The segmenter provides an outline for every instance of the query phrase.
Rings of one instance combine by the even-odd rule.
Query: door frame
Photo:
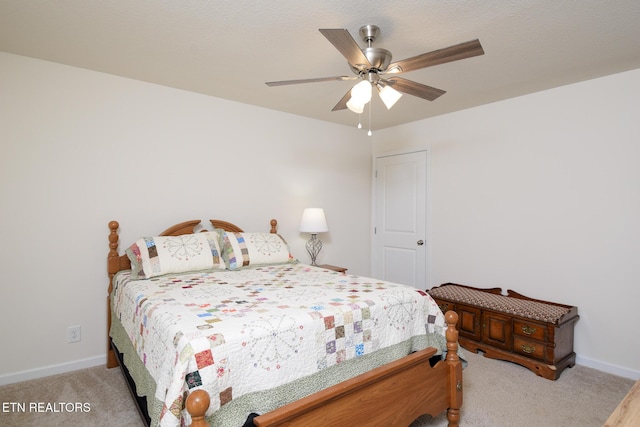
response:
[[[377,200],[376,187],[376,170],[377,158],[384,157],[422,152],[426,153],[426,173],[425,218],[425,247],[426,289],[431,289],[433,275],[431,266],[432,240],[432,225],[431,192],[431,149],[427,147],[416,147],[411,149],[403,149],[379,152],[372,155],[371,176],[371,187],[372,201],[371,205],[370,254],[370,264],[369,268],[370,274],[373,278],[375,254],[375,245],[376,207]]]

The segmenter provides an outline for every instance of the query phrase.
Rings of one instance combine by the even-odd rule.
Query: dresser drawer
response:
[[[527,338],[542,341],[546,341],[546,328],[544,325],[533,322],[514,319],[513,326],[513,333],[516,335],[520,335]]]
[[[513,351],[520,354],[524,355],[528,357],[544,360],[545,352],[545,344],[540,342],[524,339],[516,335],[514,335]]]

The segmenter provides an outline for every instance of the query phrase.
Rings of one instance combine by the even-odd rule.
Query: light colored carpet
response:
[[[488,359],[476,354],[466,352],[469,365],[464,371],[464,401],[461,413],[461,425],[483,427],[540,427],[577,427],[602,426],[610,414],[631,388],[635,381],[611,375],[579,365],[565,371],[557,381],[551,381],[538,377],[530,371],[515,364]],[[95,367],[37,380],[0,387],[0,400],[2,407],[0,414],[0,426],[20,427],[31,426],[47,427],[54,426],[143,427],[119,369],[107,369],[103,367]],[[442,414],[434,418],[427,416],[420,417],[410,427],[438,427],[447,425],[446,415]],[[17,404],[24,404],[24,413]]]
[[[120,369],[107,369],[104,365],[36,380],[7,385],[0,388],[0,400],[5,408],[7,402],[24,403],[25,413],[15,406],[11,412],[0,412],[0,426],[15,427],[51,427],[56,426],[72,427],[79,426],[112,427],[144,427]],[[74,407],[77,402],[81,404],[79,411]],[[39,403],[43,404],[32,409],[31,406]],[[85,404],[89,404],[88,412]],[[50,409],[45,406],[51,404]]]
[[[612,375],[590,368],[579,365],[566,369],[555,382],[539,377],[527,369],[513,363],[484,358],[481,352],[477,354],[465,352],[469,364],[463,373],[464,390],[460,421],[462,426],[487,427],[590,427],[601,427],[610,415],[634,384],[633,380]],[[423,416],[413,423],[410,427],[434,427],[447,426],[446,416],[442,414],[434,418]]]

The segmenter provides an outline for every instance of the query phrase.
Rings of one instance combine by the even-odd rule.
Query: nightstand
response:
[[[347,270],[347,268],[336,266],[331,265],[327,264],[323,264],[321,265],[317,265],[317,267],[335,271],[341,273],[345,274]]]

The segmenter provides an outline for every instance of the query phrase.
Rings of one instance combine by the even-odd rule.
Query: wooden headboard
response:
[[[118,221],[111,221],[108,225],[110,231],[108,239],[109,243],[109,251],[107,259],[107,268],[109,279],[109,283],[107,299],[107,339],[108,343],[107,362],[107,367],[114,367],[118,365],[117,358],[111,347],[110,339],[108,334],[111,326],[111,307],[110,298],[113,288],[113,277],[119,271],[131,269],[130,261],[126,254],[121,255],[118,251],[119,241],[119,237],[118,233],[119,225]],[[195,233],[194,228],[201,224],[201,220],[191,220],[173,225],[158,235],[161,236],[175,236]],[[214,229],[221,229],[231,232],[244,232],[241,228],[234,224],[226,221],[221,220],[211,219],[210,222]],[[277,220],[273,219],[270,222],[270,233],[277,233]]]
[[[114,274],[122,270],[131,269],[130,262],[126,254],[120,255],[118,251],[119,239],[118,230],[120,224],[116,221],[112,221],[108,224],[110,231],[109,238],[109,251],[107,263],[108,273],[111,280]],[[161,236],[175,236],[195,233],[194,229],[201,223],[201,220],[190,220],[171,226],[158,235]],[[227,231],[234,232],[244,232],[241,228],[234,224],[226,221],[221,220],[211,219],[210,222],[213,227]],[[269,222],[271,227],[270,233],[277,233],[277,220],[273,219]],[[112,289],[110,284],[109,291],[110,295]]]

